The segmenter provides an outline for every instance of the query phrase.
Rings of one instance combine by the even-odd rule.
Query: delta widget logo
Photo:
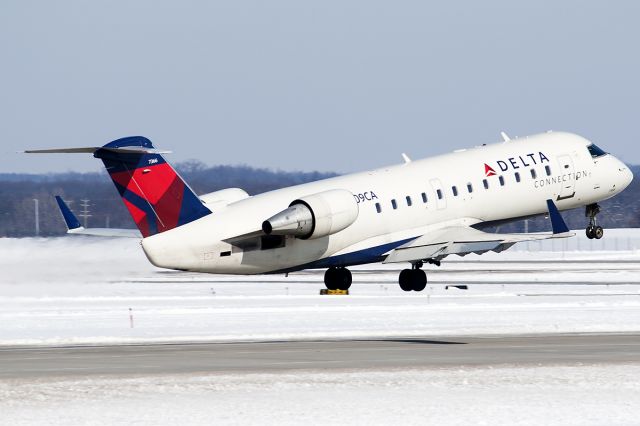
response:
[[[496,173],[494,169],[485,163],[484,165],[485,169],[485,177],[488,177],[496,175]]]

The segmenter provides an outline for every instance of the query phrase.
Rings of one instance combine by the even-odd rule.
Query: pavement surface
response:
[[[449,368],[458,366],[588,364],[640,363],[640,334],[585,334],[555,335],[430,338],[393,338],[389,339],[216,343],[90,346],[62,347],[0,347],[0,379],[27,379],[57,377],[74,377],[96,375],[131,375],[264,372],[297,370],[419,368]]]

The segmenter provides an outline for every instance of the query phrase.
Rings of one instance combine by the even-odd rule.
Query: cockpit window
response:
[[[594,144],[592,144],[588,146],[588,149],[592,157],[592,158],[596,158],[608,154],[596,145]]]

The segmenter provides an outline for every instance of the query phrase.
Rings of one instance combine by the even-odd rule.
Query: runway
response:
[[[529,336],[425,338],[399,338],[372,340],[346,340],[169,344],[30,348],[0,348],[0,379],[28,379],[54,377],[75,377],[95,375],[114,375],[118,376],[163,374],[232,373],[265,372],[303,370],[442,368],[464,366],[591,364],[637,363],[640,359],[640,334],[583,334]]]

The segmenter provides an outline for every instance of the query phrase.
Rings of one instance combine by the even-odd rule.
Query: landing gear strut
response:
[[[427,279],[426,274],[420,267],[422,266],[422,262],[420,262],[412,265],[412,269],[406,269],[402,270],[399,276],[399,285],[403,291],[421,291],[425,289],[427,283]]]
[[[589,224],[586,229],[586,234],[587,238],[592,239],[600,239],[604,236],[604,231],[602,227],[597,224],[597,215],[601,210],[599,204],[591,204],[586,206],[585,216],[589,218]]]
[[[324,277],[324,281],[327,289],[332,290],[345,290],[349,289],[352,283],[352,276],[351,272],[347,269],[343,267],[331,267],[325,272]]]

